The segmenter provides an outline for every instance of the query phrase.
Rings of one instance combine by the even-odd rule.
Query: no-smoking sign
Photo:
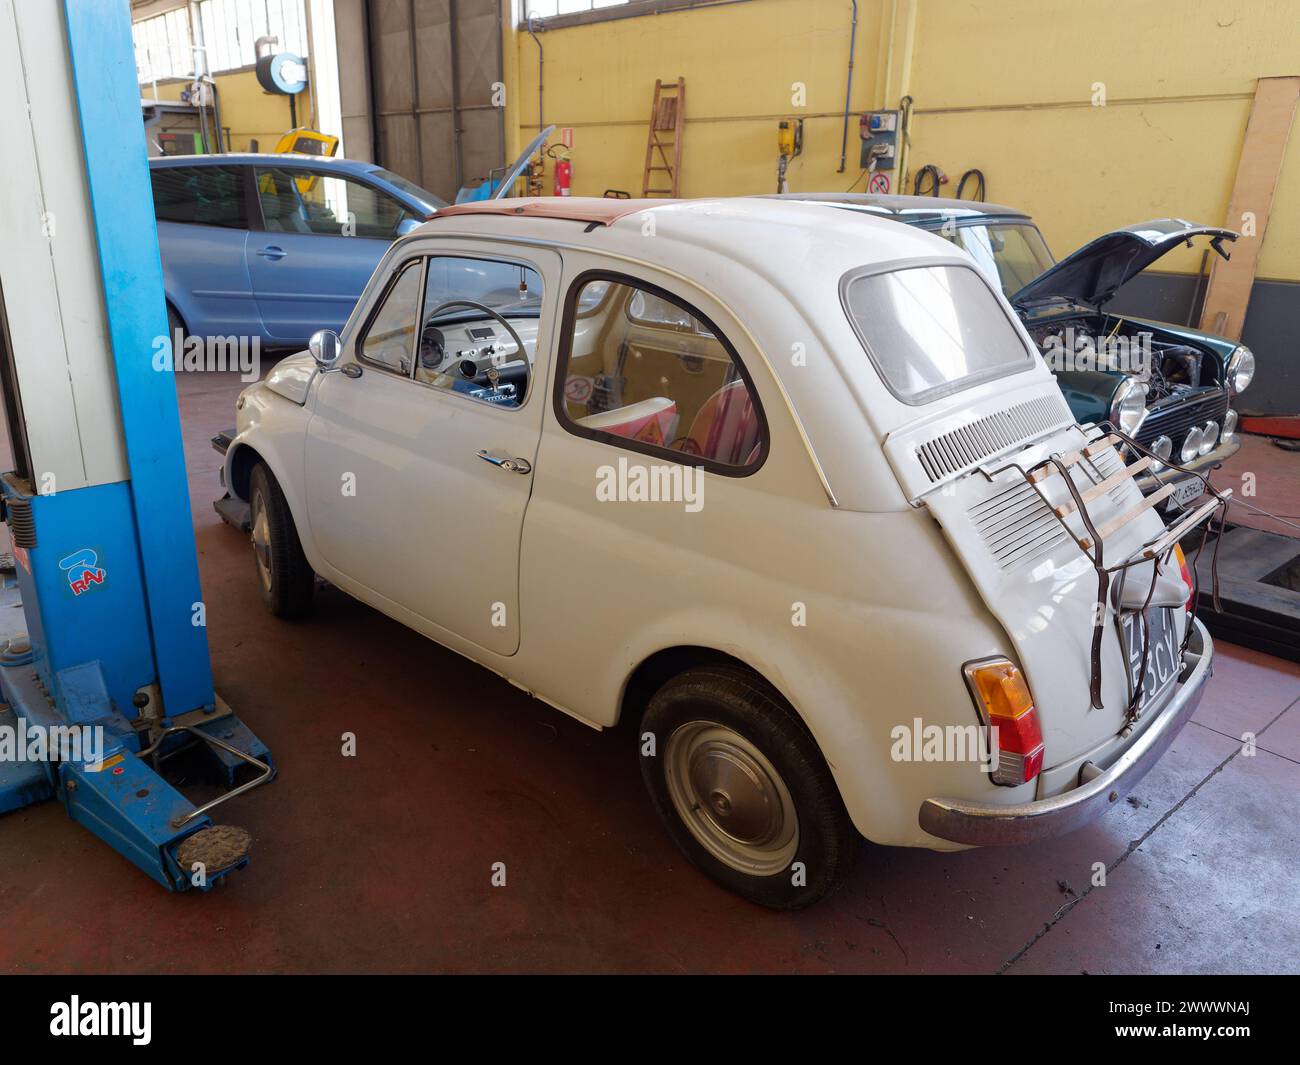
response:
[[[884,173],[875,173],[871,178],[868,185],[868,191],[872,193],[881,194],[888,193],[890,189],[890,179],[888,174]]]

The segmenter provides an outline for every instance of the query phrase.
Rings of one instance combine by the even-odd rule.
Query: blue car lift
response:
[[[208,813],[218,804],[274,777],[274,764],[267,749],[214,693],[193,533],[162,282],[127,0],[0,0],[0,137],[6,145],[4,221],[0,225],[0,377],[13,469],[0,478],[0,501],[13,543],[13,558],[0,566],[0,814],[56,797],[71,816],[169,890],[208,889],[247,863],[251,836],[242,828],[214,824]],[[197,745],[231,791],[197,807],[159,774],[163,760]]]

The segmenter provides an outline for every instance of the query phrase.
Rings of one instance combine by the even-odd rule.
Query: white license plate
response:
[[[1181,510],[1195,502],[1203,494],[1204,488],[1202,481],[1198,478],[1189,478],[1176,483],[1173,492],[1167,500],[1165,509],[1168,513]]]
[[[1172,608],[1150,608],[1147,613],[1149,629],[1149,645],[1145,675],[1141,679],[1143,694],[1142,703],[1144,707],[1171,682],[1175,679],[1180,671],[1177,640]],[[1133,613],[1122,616],[1122,628],[1129,673],[1130,693],[1136,690],[1142,665],[1143,649],[1143,628],[1140,622],[1140,614]]]

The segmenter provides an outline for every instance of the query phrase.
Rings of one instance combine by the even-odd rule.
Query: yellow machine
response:
[[[274,154],[300,154],[321,157],[332,157],[338,149],[339,137],[304,128],[297,128],[283,135],[274,147]],[[296,183],[301,194],[305,196],[312,192],[318,181],[316,176],[296,178]],[[273,192],[271,175],[264,175],[261,180],[261,192]]]
[[[340,138],[305,128],[300,128],[289,131],[281,138],[274,148],[274,153],[293,153],[327,157],[332,157],[337,150]]]
[[[786,172],[790,160],[800,155],[802,151],[803,119],[780,120],[778,128],[778,193],[787,192]]]

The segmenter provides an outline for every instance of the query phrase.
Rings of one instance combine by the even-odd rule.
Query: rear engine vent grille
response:
[[[1069,538],[1068,533],[1035,489],[1025,481],[1019,480],[1007,490],[970,508],[969,515],[993,557],[1003,569],[1010,569],[1041,557]]]
[[[1032,437],[1039,435],[1070,420],[1063,402],[1054,397],[1042,396],[981,418],[964,426],[941,435],[916,447],[916,455],[931,483],[967,467],[975,465]]]
[[[1043,557],[1072,538],[1036,489],[1026,482],[1017,479],[1011,486],[994,496],[970,507],[967,513],[990,553],[1005,571]],[[1098,484],[1121,469],[1123,462],[1114,448],[1108,448],[1089,459],[1083,459],[1076,467],[1075,483],[1081,489]],[[1126,492],[1132,491],[1132,482],[1125,479],[1105,494],[1117,508],[1126,505]],[[1091,513],[1096,514],[1103,501],[1097,500],[1089,505]]]
[[[1106,449],[1089,459],[1085,459],[1079,464],[1086,476],[1095,484],[1118,472],[1124,464],[1114,447]],[[1127,488],[1132,482],[1128,480],[1122,480],[1107,492],[1108,497],[1117,504],[1121,505],[1125,504]]]

